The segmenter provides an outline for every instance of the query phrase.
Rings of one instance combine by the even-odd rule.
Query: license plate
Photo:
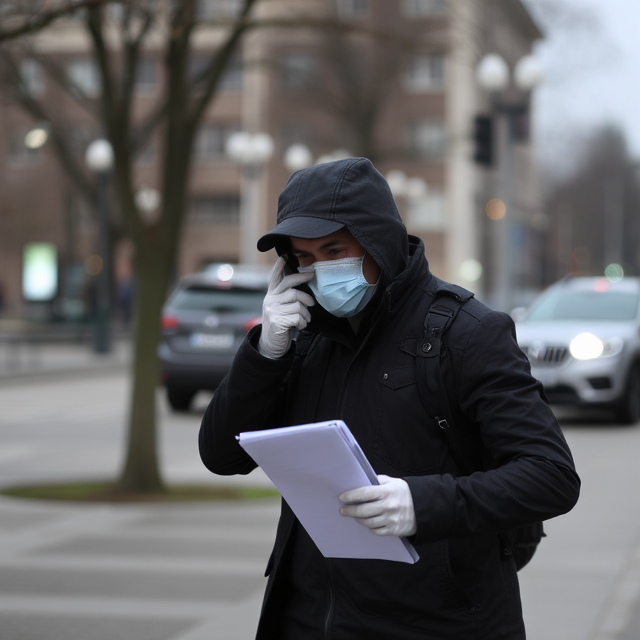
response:
[[[195,333],[190,336],[190,343],[192,347],[204,349],[227,349],[232,347],[234,343],[234,338],[233,334],[209,334]]]

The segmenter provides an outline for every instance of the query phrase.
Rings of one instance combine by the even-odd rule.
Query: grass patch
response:
[[[11,497],[28,499],[66,501],[127,503],[138,502],[181,502],[204,501],[249,500],[275,498],[280,496],[278,491],[271,488],[249,487],[220,487],[205,485],[180,485],[168,486],[162,493],[135,493],[118,491],[113,482],[73,482],[58,484],[35,485],[6,488],[0,491],[1,495]]]

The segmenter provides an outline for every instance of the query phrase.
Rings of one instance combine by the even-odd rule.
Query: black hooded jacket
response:
[[[239,350],[231,370],[214,395],[201,426],[199,443],[202,460],[214,474],[247,474],[257,466],[234,439],[238,432],[337,419],[345,420],[377,473],[406,479],[410,487],[417,518],[417,533],[412,539],[421,559],[414,565],[384,561],[324,559],[284,501],[275,544],[266,572],[269,577],[257,638],[261,640],[365,639],[370,640],[517,640],[525,637],[514,559],[502,552],[500,532],[532,522],[551,518],[571,510],[578,498],[580,484],[567,444],[524,355],[516,345],[514,325],[508,315],[494,312],[472,298],[463,306],[447,334],[447,350],[440,366],[456,421],[476,430],[491,465],[470,475],[462,475],[441,432],[425,408],[418,393],[415,355],[402,347],[408,339],[422,337],[424,317],[431,302],[432,279],[421,240],[407,235],[385,181],[367,159],[359,158],[321,165],[294,174],[280,197],[278,223],[297,216],[318,217],[343,224],[381,267],[381,280],[375,297],[368,304],[356,335],[347,320],[336,318],[317,305],[310,308],[312,320],[283,358],[271,361],[256,350],[261,327],[254,327]],[[286,252],[286,240],[272,235],[270,245]]]

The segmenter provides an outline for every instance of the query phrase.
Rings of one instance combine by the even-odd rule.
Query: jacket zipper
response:
[[[350,375],[355,362],[368,343],[374,327],[372,325],[356,351],[346,369],[344,379],[338,404],[339,418],[343,418],[346,402],[348,395],[348,390]]]
[[[338,417],[342,418],[344,415],[344,409],[348,395],[348,390],[350,374],[353,367],[354,363],[369,341],[370,335],[375,327],[372,325],[364,339],[360,344],[346,370],[342,387],[341,393],[338,404],[339,409],[339,413]],[[328,581],[329,604],[327,609],[327,613],[325,618],[324,635],[324,640],[330,640],[331,626],[335,601],[332,583],[332,560],[327,558],[326,562]]]
[[[324,632],[323,636],[324,640],[330,640],[331,630],[331,625],[333,616],[334,604],[334,596],[332,584],[332,560],[327,558],[326,563],[328,586],[329,601],[324,623]]]

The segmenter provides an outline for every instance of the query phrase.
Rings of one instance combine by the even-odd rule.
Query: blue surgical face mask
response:
[[[300,273],[315,272],[315,277],[308,284],[320,305],[332,314],[338,317],[350,317],[355,315],[363,309],[372,297],[376,289],[377,283],[370,286],[363,274],[364,255],[360,258],[346,258],[337,260],[316,262],[310,266],[297,268]]]

